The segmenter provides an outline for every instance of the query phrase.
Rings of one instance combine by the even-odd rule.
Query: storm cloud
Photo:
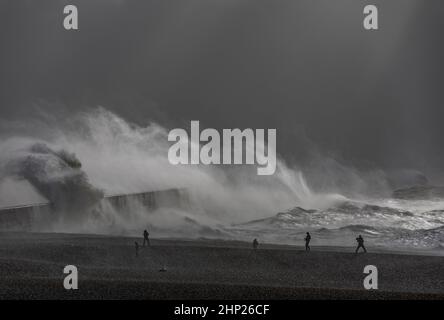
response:
[[[143,125],[152,120],[168,127],[185,126],[192,120],[200,120],[203,126],[217,128],[277,128],[278,153],[288,161],[307,167],[327,155],[346,165],[362,169],[375,168],[386,170],[419,170],[435,183],[442,181],[444,153],[442,146],[444,109],[443,66],[444,46],[442,40],[444,8],[440,0],[424,1],[415,0],[371,1],[378,6],[380,29],[376,31],[365,31],[362,26],[362,10],[367,1],[345,0],[334,1],[252,0],[123,0],[117,1],[91,0],[54,1],[6,0],[0,4],[0,118],[10,121],[31,117],[41,109],[64,108],[75,112],[102,105],[128,120]],[[79,8],[79,31],[67,31],[62,28],[63,6],[73,4]],[[1,123],[0,133],[7,136],[8,128]]]

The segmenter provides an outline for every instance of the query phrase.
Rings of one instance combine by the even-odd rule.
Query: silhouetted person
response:
[[[259,244],[256,238],[253,240],[253,249],[255,249],[256,250]]]
[[[356,249],[355,253],[358,253],[358,251],[361,247],[364,251],[364,252],[368,252],[367,251],[364,245],[364,240],[362,236],[360,234],[356,239],[356,240],[358,243],[358,245]]]
[[[143,241],[143,245],[144,247],[147,243],[148,247],[149,245],[150,247],[149,234],[147,230],[144,230],[143,235],[144,239]]]
[[[139,251],[139,245],[137,241],[135,241],[135,253],[136,257],[138,257]]]
[[[305,239],[304,237],[305,243],[305,247],[306,251],[310,251],[310,247],[309,244],[311,240],[311,236],[309,232],[307,232],[306,235]]]

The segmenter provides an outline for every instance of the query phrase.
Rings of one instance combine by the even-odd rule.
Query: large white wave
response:
[[[68,119],[62,119],[47,117],[32,128],[32,136],[12,127],[8,137],[2,140],[0,149],[5,150],[1,158],[1,192],[9,191],[8,185],[20,194],[21,190],[16,188],[19,180],[30,181],[39,195],[43,196],[52,203],[56,202],[61,211],[70,209],[80,216],[84,215],[85,208],[77,204],[84,204],[86,195],[78,195],[79,190],[97,194],[101,189],[106,194],[125,194],[172,188],[183,188],[187,190],[190,203],[189,210],[178,212],[164,212],[159,216],[137,215],[141,221],[135,221],[130,225],[120,219],[122,228],[137,227],[140,223],[160,226],[165,224],[171,227],[176,223],[182,225],[184,217],[206,225],[234,223],[266,217],[273,213],[296,205],[313,208],[326,208],[338,201],[342,196],[331,194],[319,194],[312,191],[299,170],[289,167],[282,159],[278,160],[276,173],[272,176],[257,176],[255,167],[243,166],[170,165],[167,157],[170,144],[167,140],[167,129],[155,123],[142,126],[129,123],[117,115],[103,108],[98,108],[91,111],[76,114]],[[24,204],[35,199],[35,195],[26,186],[26,192],[15,197]],[[72,230],[80,229],[85,232],[89,223],[82,223],[75,219],[76,225],[69,225]],[[113,215],[113,228],[116,229],[116,215],[108,208],[103,214]],[[78,167],[61,163],[74,164],[79,161]],[[105,222],[103,229],[108,227]]]
[[[357,190],[356,196],[344,195],[329,188],[312,188],[301,170],[278,158],[276,174],[269,176],[258,176],[254,167],[240,166],[171,165],[167,159],[169,144],[167,137],[168,129],[155,123],[142,126],[130,123],[102,107],[66,117],[46,116],[36,122],[8,124],[8,133],[2,135],[0,161],[0,206],[21,205],[46,201],[51,202],[56,212],[53,223],[47,225],[43,230],[121,234],[136,233],[148,226],[154,235],[172,237],[211,237],[247,240],[253,236],[272,242],[298,243],[306,230],[314,232],[315,241],[324,240],[320,244],[349,245],[354,233],[363,233],[375,244],[403,243],[436,248],[442,244],[442,201],[414,201],[399,199],[370,197],[360,190],[366,190],[365,180],[354,168],[347,171],[346,167],[335,162],[343,180],[338,183],[349,184]],[[126,194],[177,188],[186,190],[187,206],[166,205],[149,211],[136,200],[120,211],[106,201],[99,201],[103,195]],[[320,174],[330,167],[332,160],[327,158]],[[378,172],[374,175],[367,173],[373,180],[385,177]],[[331,177],[314,177],[319,182]],[[311,210],[298,209],[288,210],[297,207]],[[386,181],[380,181],[383,187]]]

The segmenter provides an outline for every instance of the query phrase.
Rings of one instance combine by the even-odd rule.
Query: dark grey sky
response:
[[[278,152],[289,158],[299,158],[316,149],[332,153],[350,163],[384,167],[414,168],[431,170],[443,168],[444,154],[442,139],[444,132],[443,56],[444,4],[441,0],[404,0],[376,1],[337,0],[128,0],[1,0],[0,5],[0,117],[10,119],[24,117],[38,100],[64,104],[73,110],[102,105],[135,122],[143,123],[152,118],[170,126],[185,124],[190,120],[201,120],[204,126],[220,128],[253,127],[278,129]],[[366,32],[362,26],[364,4],[377,4],[379,9],[380,31]],[[67,4],[76,4],[79,10],[79,31],[66,31],[62,28],[63,8]]]

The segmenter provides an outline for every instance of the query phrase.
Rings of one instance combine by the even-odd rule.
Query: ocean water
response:
[[[363,236],[367,245],[386,249],[417,250],[430,250],[439,251],[444,249],[444,201],[440,199],[428,200],[373,199],[365,202],[361,201],[345,201],[324,210],[313,210],[297,207],[284,211],[265,219],[256,220],[234,225],[224,229],[229,233],[244,238],[258,237],[267,242],[304,245],[303,239],[306,232],[310,232],[312,239],[311,245],[332,246],[352,246],[356,244],[355,238],[360,234]]]
[[[51,203],[52,214],[46,214],[46,220],[38,222],[39,210],[33,211],[32,206],[22,210],[28,221],[35,221],[39,231],[97,233],[121,235],[139,235],[141,230],[148,228],[153,237],[182,238],[210,238],[251,241],[256,237],[261,242],[281,244],[302,245],[306,232],[312,233],[312,246],[354,246],[357,235],[362,234],[368,247],[444,252],[444,193],[442,188],[421,187],[395,193],[391,196],[370,196],[367,191],[386,186],[379,171],[363,175],[354,169],[342,166],[338,176],[345,179],[350,189],[357,189],[360,196],[351,196],[340,189],[325,193],[315,191],[301,170],[278,158],[278,170],[274,176],[258,177],[255,169],[244,166],[171,166],[166,157],[168,152],[167,129],[155,124],[139,127],[102,108],[70,118],[73,123],[65,123],[59,120],[54,123],[42,124],[29,135],[19,131],[0,141],[0,148],[5,151],[0,154],[0,207],[21,206],[39,202]],[[184,199],[163,199],[160,206],[147,207],[142,196],[129,196],[124,207],[110,203],[102,198],[111,194],[135,194],[171,188],[185,190]]]

